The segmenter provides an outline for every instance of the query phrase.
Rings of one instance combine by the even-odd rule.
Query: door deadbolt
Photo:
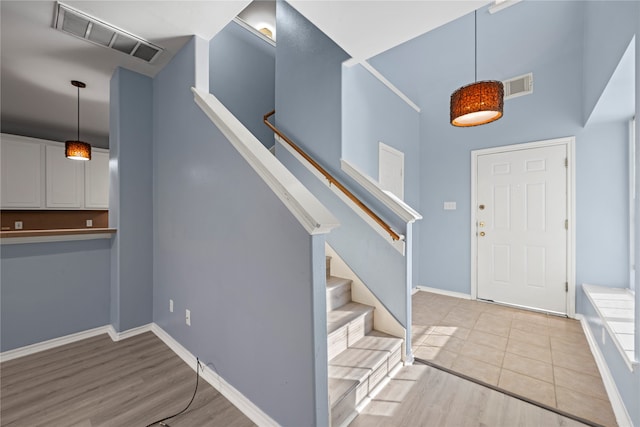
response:
[[[483,231],[478,234],[482,237],[486,236],[485,235],[485,232]]]
[[[479,221],[479,227],[484,227],[485,225],[485,223],[481,221],[480,223]]]

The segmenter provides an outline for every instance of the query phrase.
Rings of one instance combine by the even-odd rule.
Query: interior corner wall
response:
[[[273,132],[263,124],[263,116],[275,108],[275,47],[239,25],[232,21],[210,41],[210,50],[209,61],[210,65],[209,80],[210,92],[216,96],[241,122],[246,127],[268,148],[274,144]]]
[[[323,239],[309,235],[292,214],[195,103],[192,92],[197,43],[204,40],[193,37],[153,79],[154,155],[154,266],[153,321],[279,424],[294,426],[326,425],[328,421],[327,376],[317,368],[326,364],[326,310],[319,288],[324,292],[324,281],[315,278],[323,263]],[[185,324],[185,312],[188,308],[191,313],[191,326]],[[174,300],[174,312],[169,312],[169,298]]]
[[[110,201],[109,216],[110,226],[118,230],[112,240],[111,255],[111,323],[118,332],[124,331],[150,323],[152,319],[153,274],[152,196],[153,192],[152,175],[152,80],[148,77],[119,67],[112,76],[110,92]]]

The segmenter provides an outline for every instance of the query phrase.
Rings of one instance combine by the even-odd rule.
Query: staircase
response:
[[[349,424],[357,414],[357,409],[367,403],[366,398],[378,387],[383,387],[383,380],[392,375],[401,364],[401,353],[402,339],[373,330],[373,307],[351,301],[351,280],[343,278],[331,276],[330,267],[331,258],[326,256],[327,294],[327,310],[329,397],[331,410],[331,426],[336,427]]]

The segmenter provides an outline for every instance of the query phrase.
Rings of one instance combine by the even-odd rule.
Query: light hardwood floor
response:
[[[152,333],[147,333],[114,343],[106,334],[0,364],[0,426],[62,426],[85,427],[108,426],[144,426],[159,419],[182,410],[190,400],[195,387],[195,372]],[[196,397],[189,410],[182,415],[166,422],[173,427],[188,426],[228,426],[241,427],[255,425],[206,382],[200,379]]]
[[[452,426],[458,427],[473,426],[489,426],[552,427],[559,426],[572,427],[585,426],[583,424],[498,392],[428,366],[418,364],[404,367],[400,371],[351,424],[350,427],[384,427],[417,426],[427,427]]]

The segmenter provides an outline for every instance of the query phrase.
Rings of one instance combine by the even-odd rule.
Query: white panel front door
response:
[[[567,232],[566,228],[567,212],[567,171],[565,163],[567,156],[567,145],[552,146],[481,155],[477,156],[477,199],[476,204],[477,234],[477,294],[478,298],[559,313],[567,313]]]
[[[404,153],[381,142],[379,144],[379,183],[381,188],[392,193],[397,197],[402,200],[404,199]]]

